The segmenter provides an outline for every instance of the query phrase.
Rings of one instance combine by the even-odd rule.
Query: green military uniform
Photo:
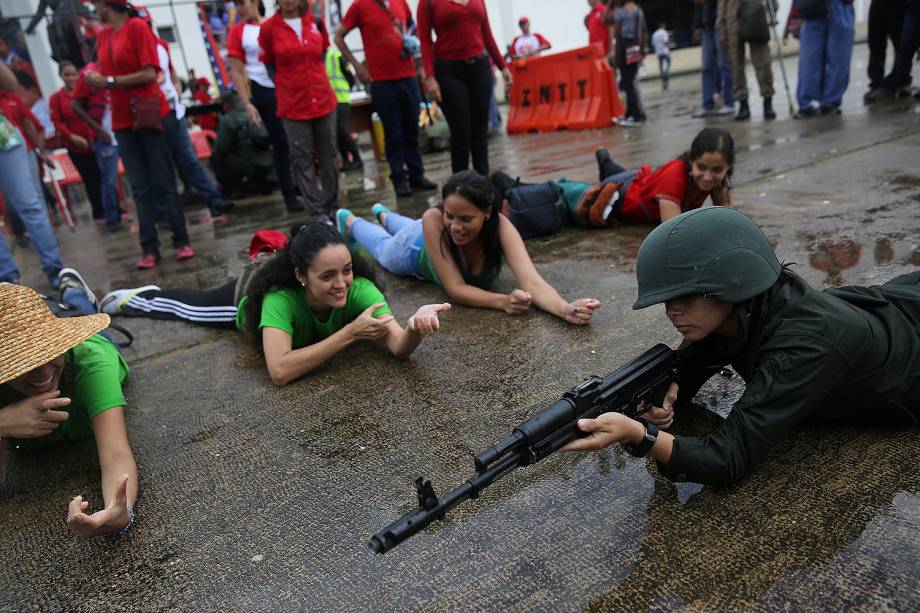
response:
[[[795,274],[784,271],[774,287],[752,301],[745,323],[744,337],[733,345],[713,336],[687,346],[681,351],[680,400],[690,399],[705,381],[721,367],[730,364],[748,385],[720,430],[707,438],[677,437],[665,475],[672,480],[724,485],[739,481],[752,465],[764,460],[770,447],[801,421],[860,418],[874,421],[917,423],[920,412],[920,272],[903,275],[882,286],[815,290]]]
[[[274,184],[274,168],[271,147],[257,148],[252,142],[250,124],[242,106],[238,104],[234,109],[222,116],[218,128],[214,154],[214,170],[219,182],[230,189],[243,188],[249,191],[265,191]]]
[[[920,271],[904,275],[880,286],[815,290],[796,274],[782,268],[762,231],[742,213],[726,207],[710,207],[683,213],[658,226],[642,243],[637,260],[639,296],[633,308],[641,308],[688,295],[705,295],[734,305],[738,335],[731,338],[714,334],[680,348],[679,404],[692,398],[708,378],[729,363],[745,381],[747,387],[718,432],[704,438],[676,437],[668,465],[659,468],[670,479],[724,486],[737,481],[768,454],[768,449],[799,423],[808,420],[860,419],[884,423],[920,423]]]
[[[745,43],[747,43],[762,97],[773,97],[774,91],[769,42],[769,30],[764,16],[765,9],[761,8],[761,12],[750,10],[763,5],[763,0],[719,0],[717,4],[717,17],[716,26],[720,35],[725,37],[732,66],[733,92],[735,99],[741,102],[749,99],[745,73]],[[760,19],[763,23],[748,23]],[[774,1],[774,7],[778,6]]]

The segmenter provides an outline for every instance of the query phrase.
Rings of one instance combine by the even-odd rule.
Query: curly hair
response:
[[[261,353],[260,324],[263,298],[271,291],[282,288],[300,288],[301,284],[296,278],[295,271],[299,271],[305,276],[317,254],[326,247],[339,245],[347,246],[345,239],[335,228],[322,223],[313,222],[309,224],[299,223],[292,226],[287,244],[266,262],[255,272],[246,292],[246,303],[244,309],[244,323],[243,330],[246,343],[250,348]],[[352,252],[352,263],[355,277],[363,277],[375,283],[373,267],[362,257]]]

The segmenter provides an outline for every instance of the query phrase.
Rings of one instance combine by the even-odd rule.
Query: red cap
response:
[[[525,16],[519,19],[519,25],[522,25],[526,23],[529,24],[530,22],[529,18]]]
[[[209,79],[207,77],[201,76],[196,79],[196,83],[200,85],[205,85],[209,87],[210,87],[211,83]]]

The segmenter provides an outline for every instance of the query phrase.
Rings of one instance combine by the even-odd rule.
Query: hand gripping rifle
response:
[[[577,429],[577,419],[594,418],[606,412],[619,412],[631,417],[637,417],[653,406],[660,406],[671,382],[677,380],[677,354],[665,345],[659,343],[627,364],[604,377],[590,376],[583,383],[565,392],[562,398],[513,429],[512,435],[475,457],[475,474],[462,485],[441,497],[437,496],[430,481],[418,476],[415,482],[419,506],[372,537],[367,545],[376,553],[384,553],[422,530],[436,519],[444,519],[446,513],[468,499],[476,499],[482,490],[520,466],[535,464],[571,441],[588,434]]]

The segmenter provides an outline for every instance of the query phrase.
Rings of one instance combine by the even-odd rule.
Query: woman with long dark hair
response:
[[[291,164],[288,145],[283,126],[276,113],[278,104],[275,92],[275,85],[260,58],[259,35],[265,8],[262,0],[235,0],[238,20],[228,34],[228,59],[233,79],[247,117],[251,123],[264,125],[271,138],[274,165],[287,210],[292,211],[302,211],[304,207],[297,199],[297,192],[291,172]]]
[[[163,290],[155,286],[112,291],[103,298],[100,309],[107,313],[186,321],[194,324],[240,329],[253,353],[262,354],[272,380],[277,385],[285,385],[309,372],[356,341],[381,341],[398,358],[408,358],[425,335],[439,330],[438,313],[449,310],[450,304],[433,304],[420,307],[403,328],[394,319],[382,293],[375,285],[372,268],[364,259],[351,253],[341,235],[333,228],[323,223],[294,225],[288,243],[250,276],[232,280],[223,286],[212,290],[175,289]]]
[[[279,0],[277,13],[262,24],[257,41],[262,50],[261,58],[276,86],[277,112],[286,133],[293,173],[309,211],[316,217],[331,217],[339,203],[338,171],[336,163],[335,128],[337,102],[325,70],[325,53],[330,45],[328,33],[321,19],[314,18],[306,0]],[[318,185],[316,171],[317,159],[322,188]]]
[[[567,302],[536,270],[519,233],[501,211],[501,199],[488,179],[474,171],[457,172],[447,180],[442,191],[442,204],[425,212],[421,219],[411,219],[398,214],[379,203],[371,209],[383,228],[355,216],[346,209],[340,209],[337,215],[338,226],[343,235],[351,237],[374,257],[384,268],[397,275],[427,280],[443,287],[452,301],[467,306],[496,309],[514,315],[526,313],[532,305],[576,325],[586,325],[601,302],[590,297]],[[520,287],[507,294],[491,291],[492,287],[500,272],[503,260],[507,260]]]
[[[489,59],[502,71],[506,87],[511,84],[512,76],[492,35],[484,0],[423,0],[418,7],[418,32],[421,43],[423,61],[427,77],[425,81],[428,92],[441,105],[450,128],[452,173],[468,169],[471,156],[473,168],[485,177],[489,172],[487,135],[492,86],[492,74]],[[432,30],[437,38],[435,42],[432,38]]]
[[[170,150],[161,122],[170,112],[169,106],[157,83],[159,64],[156,39],[145,22],[132,14],[132,10],[126,0],[96,0],[95,10],[100,20],[113,26],[99,32],[97,39],[97,54],[101,72],[89,72],[84,77],[87,84],[96,89],[109,89],[111,94],[112,124],[136,204],[143,255],[136,265],[138,269],[153,269],[160,259],[160,247],[155,218],[154,196],[159,197],[171,230],[176,260],[182,260],[194,257],[186,227],[184,213],[178,195]]]
[[[73,91],[79,75],[73,63],[63,60],[59,65],[59,75],[64,83],[63,87],[51,96],[49,103],[52,119],[57,133],[61,135],[64,145],[82,180],[92,207],[93,218],[98,221],[104,220],[104,212],[102,200],[101,176],[99,166],[91,145],[95,137],[95,131],[73,111]]]

